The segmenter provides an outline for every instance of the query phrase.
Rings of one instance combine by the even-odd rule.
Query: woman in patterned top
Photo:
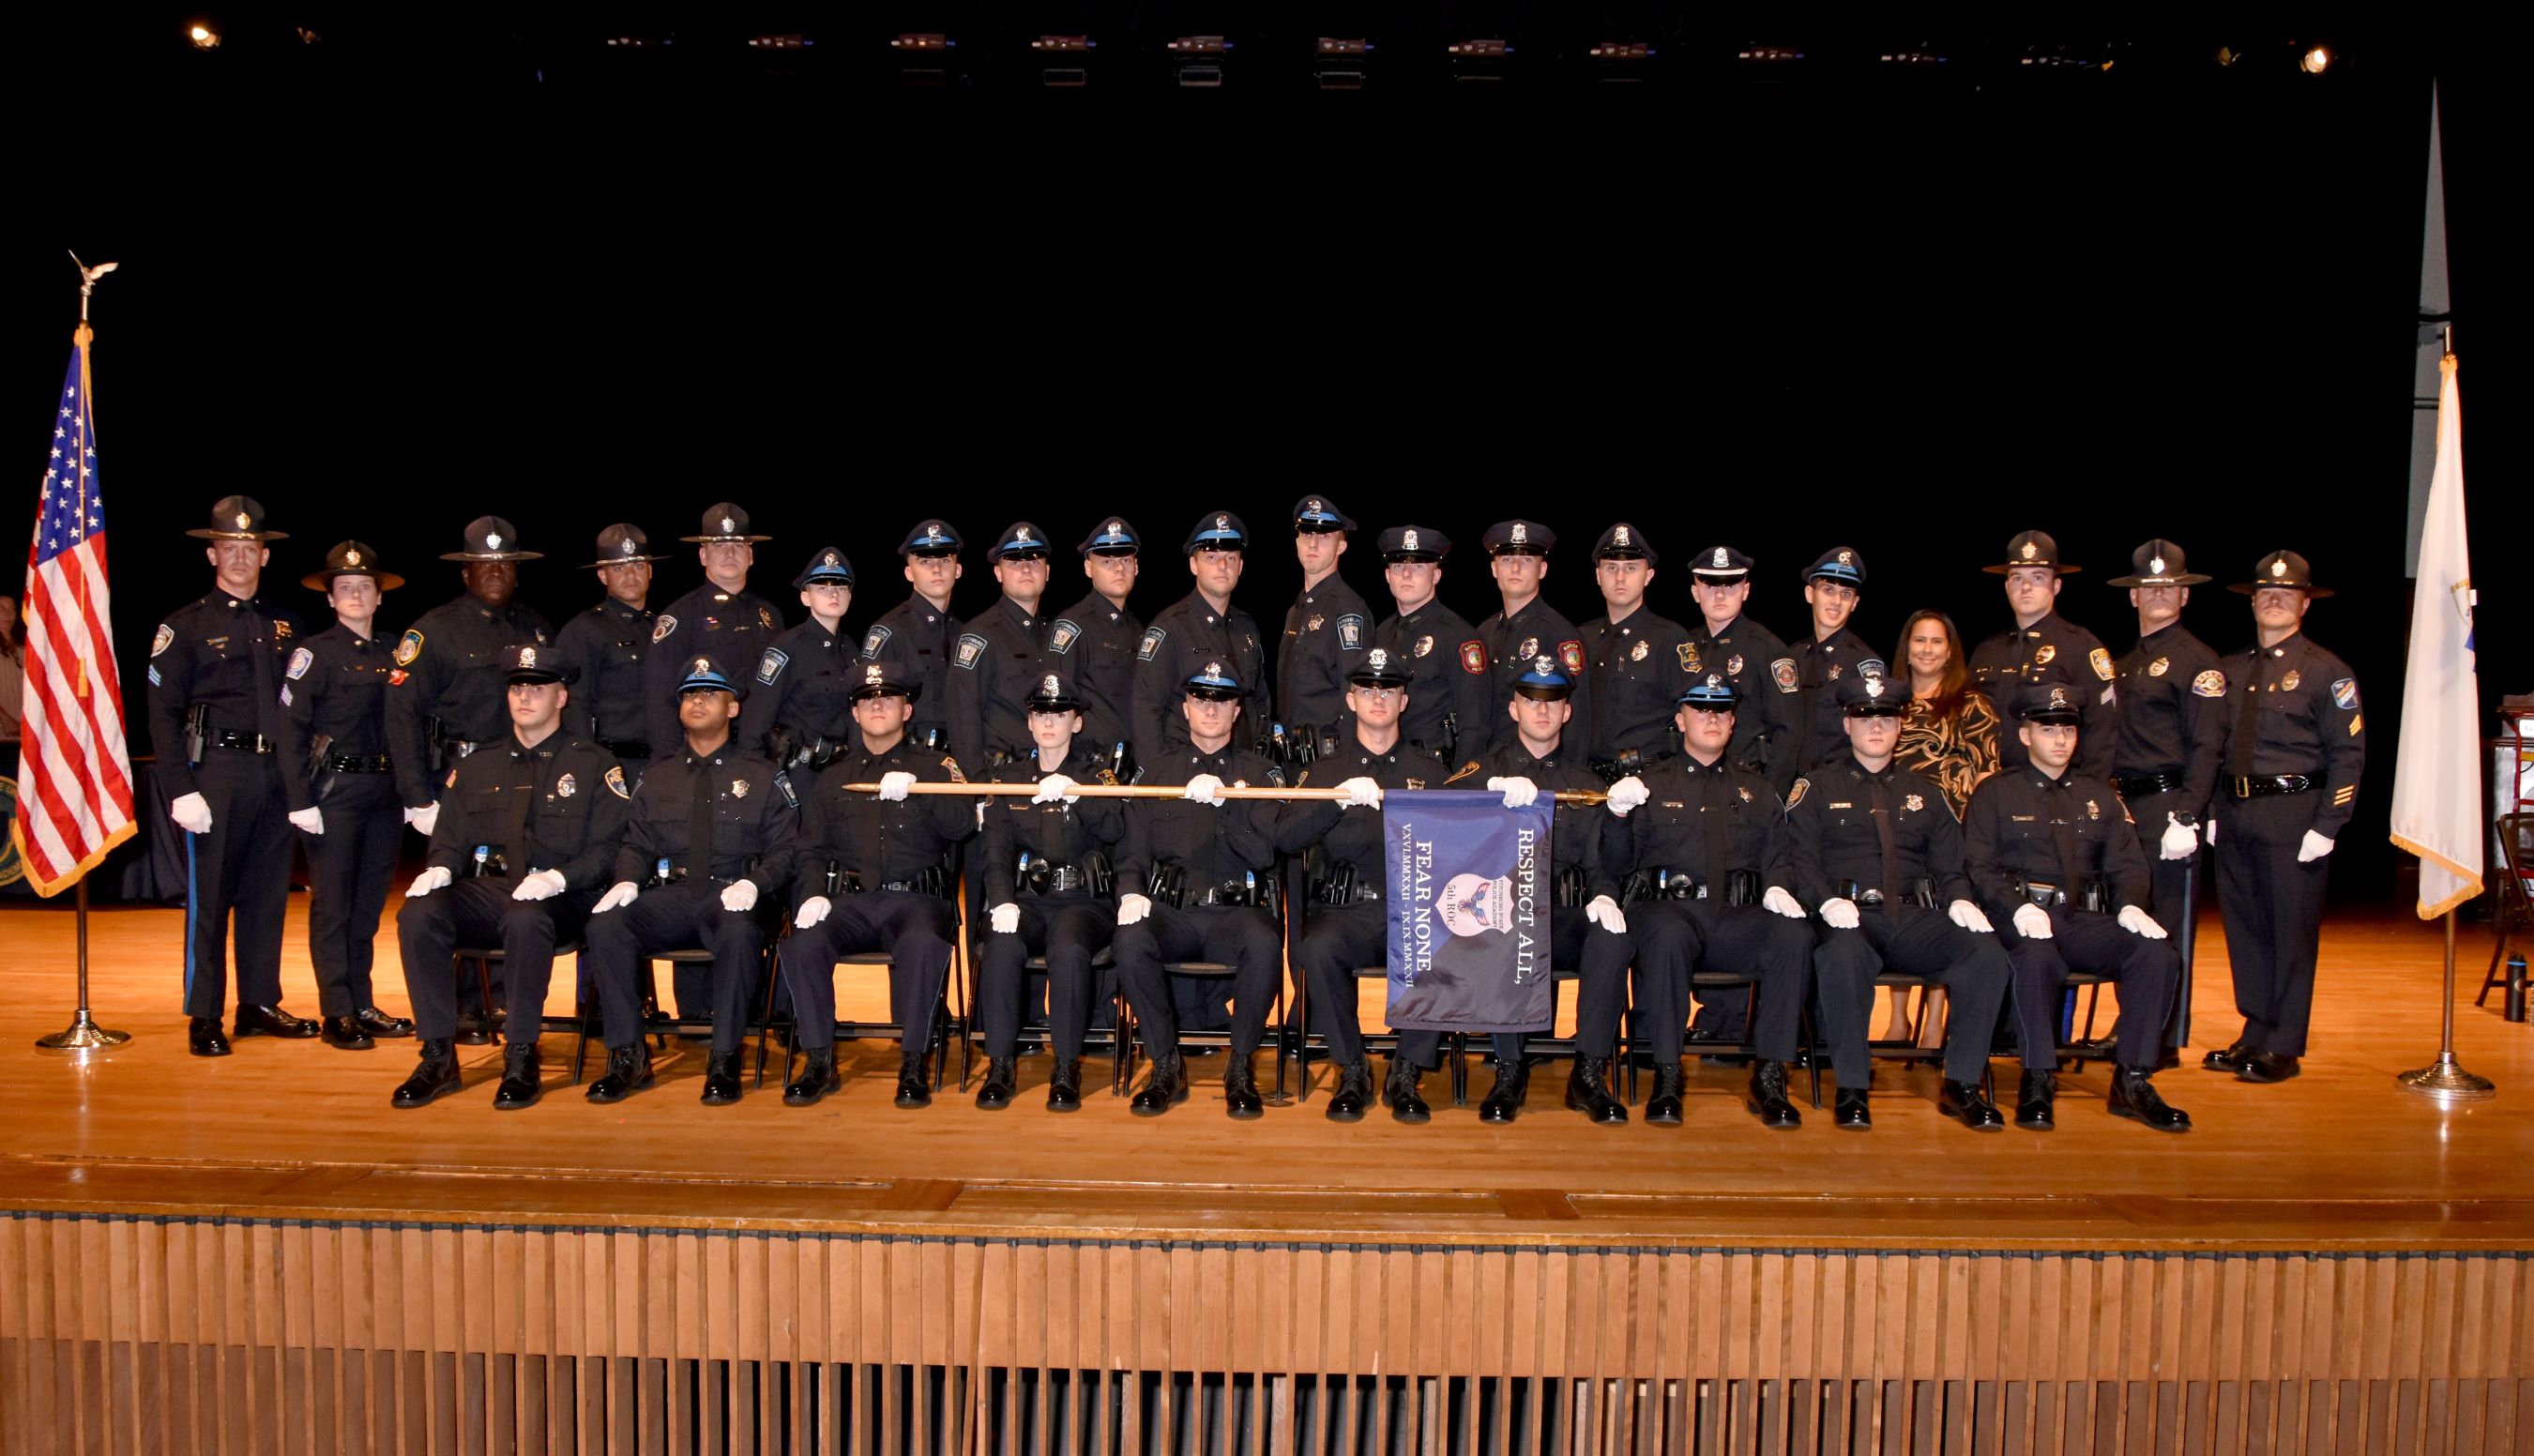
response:
[[[1907,664],[1911,694],[1893,761],[1902,770],[1921,775],[1937,785],[1959,819],[1976,785],[2000,767],[2000,713],[1983,693],[1971,686],[1958,632],[1952,620],[1940,611],[1922,610],[1908,617],[1892,662]],[[1885,1039],[1905,1040],[1909,1030],[1903,994],[1894,994]],[[1941,1045],[1940,1001],[1931,1001],[1920,1022],[1920,1044]]]

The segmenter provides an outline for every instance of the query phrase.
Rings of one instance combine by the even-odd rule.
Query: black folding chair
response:
[[[2518,813],[2498,817],[2494,826],[2499,843],[2503,873],[2497,923],[2497,940],[2475,1006],[2482,1006],[2493,989],[2506,984],[2501,968],[2519,930],[2534,930],[2534,896],[2529,895],[2527,876],[2534,862],[2534,814]]]
[[[970,1045],[966,1038],[968,975],[958,849],[955,845],[941,865],[946,894],[953,918],[950,939],[953,960],[943,979],[943,997],[935,1001],[925,1047],[927,1055],[935,1057],[932,1089],[938,1093],[946,1083],[947,1053],[954,1037],[963,1050],[962,1085],[968,1073],[965,1052]],[[905,1040],[905,1028],[895,1021],[836,1021],[832,1039],[839,1041],[870,1039]],[[780,970],[769,976],[765,1006],[758,1033],[758,1079],[761,1086],[762,1069],[781,993]],[[892,967],[895,959],[888,951],[846,952],[838,957],[837,966]],[[784,1080],[788,1082],[799,1044],[797,1022],[785,1018]]]

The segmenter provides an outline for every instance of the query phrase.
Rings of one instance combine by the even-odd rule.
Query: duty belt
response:
[[[2058,883],[2026,880],[2019,881],[2019,889],[2024,899],[2036,906],[2044,908],[2074,908],[2097,912],[2104,906],[2102,880],[2088,876],[2081,884],[2073,900],[2070,893]]]
[[[1088,882],[1084,869],[1075,865],[1057,865],[1035,860],[1026,870],[1020,871],[1017,877],[1022,886],[1034,893],[1042,894],[1080,890],[1086,887]]]
[[[353,773],[387,773],[392,770],[392,759],[388,756],[335,755],[326,758],[322,764],[324,771]]]
[[[598,745],[619,759],[646,761],[651,758],[647,742],[615,740],[599,738]]]
[[[227,750],[265,754],[274,753],[278,746],[272,740],[260,734],[239,732],[231,730],[213,730],[206,736],[210,746]]]
[[[2183,775],[2175,773],[2113,774],[2113,783],[2116,790],[2125,800],[2142,798],[2159,793],[2176,791],[2182,788],[2184,783]]]
[[[1384,900],[1384,886],[1358,879],[1349,883],[1339,884],[1325,882],[1314,888],[1313,897],[1323,903],[1338,905],[1376,902]]]
[[[1246,886],[1220,885],[1189,894],[1188,903],[1195,906],[1253,906],[1257,893]]]
[[[2229,778],[2225,783],[2233,797],[2240,800],[2262,796],[2299,793],[2323,787],[2320,777],[2309,774],[2286,774]]]
[[[1840,892],[1840,897],[1848,899],[1861,907],[1882,909],[1890,905],[1915,903],[1924,908],[1933,908],[1932,884],[1922,878],[1909,882],[1905,889],[1888,900],[1882,889],[1865,887],[1854,881],[1838,881],[1835,886]]]

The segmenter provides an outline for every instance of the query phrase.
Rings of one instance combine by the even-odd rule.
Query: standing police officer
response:
[[[646,604],[653,563],[666,558],[646,553],[647,537],[629,521],[606,526],[596,537],[596,560],[585,566],[595,570],[605,595],[601,602],[567,621],[557,633],[554,643],[581,668],[573,693],[575,728],[611,752],[635,779],[651,757],[642,658],[650,649],[656,619]]]
[[[1769,778],[1780,794],[1795,772],[1790,761],[1800,724],[1796,718],[1799,685],[1780,687],[1773,678],[1773,663],[1788,655],[1785,645],[1771,630],[1745,616],[1753,559],[1730,546],[1719,545],[1700,553],[1692,567],[1692,594],[1701,611],[1701,621],[1690,626],[1688,672],[1702,684],[1706,675],[1720,675],[1735,694],[1734,735],[1725,757],[1736,766]]]
[[[295,646],[300,625],[293,611],[260,596],[261,570],[271,559],[267,543],[287,536],[263,528],[264,509],[249,497],[229,496],[212,507],[210,526],[186,534],[213,542],[205,552],[215,573],[214,589],[169,615],[155,631],[149,673],[149,712],[170,818],[185,831],[188,862],[185,979],[190,1053],[207,1058],[231,1053],[219,1023],[228,993],[228,932],[234,915],[238,991],[234,1035],[316,1036],[319,1027],[280,1010],[279,958],[291,860],[282,778],[303,765],[276,761],[283,728],[278,694],[283,652]]]
[[[1541,522],[1517,519],[1495,523],[1481,537],[1502,600],[1501,610],[1478,625],[1478,632],[1495,675],[1491,720],[1496,723],[1496,748],[1506,746],[1504,720],[1512,713],[1521,681],[1535,671],[1538,656],[1548,655],[1571,685],[1584,682],[1586,656],[1581,633],[1540,595],[1549,553],[1557,536]],[[1573,746],[1574,766],[1580,769],[1594,731],[1589,694],[1579,699],[1570,692],[1560,740]]]
[[[754,715],[742,738],[764,754],[792,786],[787,770],[805,765],[814,774],[852,744],[851,693],[862,675],[854,641],[844,634],[842,622],[852,600],[853,567],[838,547],[818,547],[793,583],[809,613],[805,622],[779,635],[761,653],[755,665]]]
[[[1606,614],[1583,626],[1582,633],[1589,669],[1589,714],[1595,729],[1588,756],[1590,767],[1607,783],[1638,773],[1669,757],[1673,700],[1688,685],[1689,636],[1678,624],[1649,610],[1644,603],[1659,558],[1643,530],[1623,521],[1605,529],[1593,550],[1597,577]]]
[[[504,651],[516,644],[545,645],[552,637],[543,616],[515,601],[518,562],[540,559],[543,554],[518,550],[515,529],[504,518],[483,516],[465,527],[465,549],[439,558],[462,563],[463,594],[425,613],[405,633],[396,647],[388,698],[391,750],[397,789],[408,822],[427,837],[435,832],[438,800],[449,768],[480,745],[499,742],[511,729],[504,675]]]
[[[2023,531],[2010,540],[2007,561],[1983,569],[2006,577],[2005,589],[2017,627],[1986,639],[1971,654],[1967,664],[1974,683],[2000,703],[2017,701],[2021,685],[2064,683],[2082,702],[2082,750],[2078,767],[2098,771],[2110,761],[2116,736],[2116,670],[2111,655],[2096,636],[2057,615],[2056,604],[2063,578],[2082,570],[2061,560],[2053,537],[2040,531]],[[2028,758],[2020,737],[2001,742],[2001,767],[2020,768]]]
[[[957,641],[948,682],[952,757],[984,772],[1029,756],[1032,744],[1025,704],[1042,678],[1050,626],[1042,610],[1051,571],[1049,539],[1037,525],[1025,520],[1010,524],[988,555],[1003,594],[980,616],[969,621]]]
[[[1787,657],[1771,662],[1772,684],[1796,695],[1791,764],[1781,759],[1772,781],[1791,786],[1792,778],[1825,762],[1840,763],[1851,753],[1838,687],[1843,679],[1861,674],[1882,677],[1887,670],[1883,659],[1847,624],[1860,600],[1867,574],[1860,554],[1844,545],[1828,551],[1806,571],[1805,594],[1811,617],[1811,636],[1791,647]]]
[[[2133,555],[2133,574],[2108,583],[2126,589],[2138,616],[2140,640],[2117,664],[2118,739],[2110,760],[2111,776],[2144,841],[2156,845],[2150,909],[2188,965],[2196,936],[2195,917],[2185,914],[2188,878],[2201,846],[2201,826],[2208,816],[2226,745],[2225,677],[2214,651],[2179,623],[2191,586],[2211,578],[2188,571],[2181,547],[2160,538],[2142,545]]]
[[[1396,613],[1377,627],[1374,639],[1410,677],[1408,704],[1399,727],[1409,742],[1441,757],[1453,771],[1476,761],[1493,747],[1501,710],[1494,705],[1486,648],[1468,622],[1439,601],[1440,564],[1451,548],[1447,536],[1431,527],[1411,525],[1384,530],[1378,541]]]
[[[1176,757],[1190,740],[1187,720],[1179,710],[1185,684],[1207,663],[1215,663],[1241,688],[1239,730],[1253,741],[1264,741],[1272,734],[1263,650],[1253,619],[1231,601],[1245,565],[1246,527],[1237,516],[1217,510],[1199,517],[1183,545],[1195,590],[1155,617],[1138,644],[1132,724],[1137,755],[1148,762]]]
[[[1075,736],[1085,740],[1087,752],[1107,757],[1112,772],[1130,782],[1135,773],[1129,746],[1133,736],[1128,714],[1132,702],[1136,648],[1145,627],[1126,605],[1139,572],[1140,538],[1130,524],[1113,516],[1076,547],[1093,590],[1057,615],[1048,630],[1047,651],[1059,661],[1056,670],[1068,675],[1071,690],[1081,704],[1082,728]]]
[[[682,738],[676,688],[692,658],[706,654],[728,663],[757,661],[764,647],[786,629],[784,613],[770,601],[749,590],[746,582],[754,561],[754,545],[771,537],[751,533],[748,513],[733,503],[721,502],[704,511],[698,534],[681,538],[696,545],[707,581],[673,602],[654,622],[651,658],[646,665],[643,692],[648,727],[645,737],[655,756],[677,754]]]
[[[947,719],[948,686],[946,678],[952,643],[961,630],[949,610],[952,590],[964,570],[957,557],[963,543],[957,530],[935,518],[915,525],[897,548],[912,591],[908,599],[881,616],[864,635],[860,656],[864,666],[878,662],[887,668],[886,680],[902,685],[920,711],[905,725],[904,738],[931,754],[947,753],[951,740]]]
[[[1339,723],[1351,670],[1372,642],[1370,609],[1340,573],[1340,565],[1357,524],[1324,496],[1308,496],[1297,503],[1293,515],[1297,557],[1304,577],[1301,590],[1286,618],[1276,676],[1276,712],[1294,742],[1310,742],[1318,731]]]

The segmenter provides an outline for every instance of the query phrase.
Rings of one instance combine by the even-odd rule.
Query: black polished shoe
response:
[[[1627,1109],[1605,1089],[1604,1082],[1610,1059],[1579,1056],[1574,1062],[1565,1093],[1565,1102],[1568,1109],[1584,1112],[1594,1122],[1608,1125],[1623,1125],[1628,1120]]]
[[[1527,1095],[1529,1063],[1520,1059],[1498,1063],[1494,1083],[1479,1106],[1478,1119],[1482,1123],[1509,1124],[1515,1121]]]
[[[1009,1106],[1016,1092],[1017,1076],[1014,1058],[991,1058],[988,1069],[974,1104],[982,1110],[1000,1110]]]
[[[532,1043],[513,1043],[506,1046],[504,1072],[495,1094],[494,1103],[495,1110],[517,1110],[532,1106],[541,1097],[541,1061],[537,1047]]]
[[[272,1005],[253,1006],[242,1005],[236,1009],[231,1034],[239,1038],[262,1035],[284,1039],[309,1039],[321,1035],[318,1022],[299,1018]]]
[[[2193,1126],[2188,1114],[2165,1103],[2150,1081],[2151,1073],[2143,1068],[2117,1067],[2107,1105],[2112,1115],[2140,1122],[2152,1129],[2170,1132],[2188,1132]]]
[[[726,1053],[707,1053],[706,1065],[699,1101],[703,1106],[726,1106],[738,1104],[743,1094],[743,1081],[740,1068],[741,1054],[736,1050]]]
[[[1394,1120],[1402,1123],[1422,1124],[1430,1120],[1430,1108],[1422,1097],[1419,1086],[1423,1069],[1404,1056],[1394,1054],[1390,1059],[1381,1098],[1391,1109]]]
[[[2240,1040],[2223,1049],[2210,1051],[2203,1056],[2202,1064],[2204,1069],[2230,1073],[2238,1073],[2253,1051],[2247,1042]]]
[[[1834,1125],[1844,1130],[1871,1130],[1872,1124],[1867,1089],[1841,1087],[1837,1090],[1834,1114]]]
[[[322,1037],[328,1045],[341,1050],[362,1051],[374,1049],[376,1043],[357,1018],[352,1016],[329,1016],[322,1019]]]
[[[1234,1053],[1227,1063],[1223,1083],[1228,1116],[1237,1120],[1249,1120],[1263,1117],[1263,1101],[1259,1093],[1252,1063],[1248,1057]]]
[[[894,1097],[894,1104],[901,1109],[915,1109],[929,1106],[932,1100],[929,1069],[929,1053],[919,1051],[902,1057]]]
[[[2006,1122],[2005,1117],[1984,1095],[1978,1083],[1948,1080],[1942,1084],[1939,1102],[1940,1113],[1957,1119],[1972,1130],[2002,1130]]]
[[[1746,1107],[1766,1127],[1788,1128],[1800,1126],[1801,1115],[1787,1097],[1785,1067],[1777,1062],[1762,1059],[1755,1065],[1750,1081]]]
[[[1736,1039],[1728,1038],[1714,1029],[1693,1025],[1687,1033],[1685,1050],[1687,1054],[1701,1057],[1710,1063],[1721,1066],[1736,1067],[1750,1063],[1753,1060],[1750,1054],[1741,1052],[1713,1052],[1703,1050],[1699,1044],[1704,1043],[1730,1046],[1735,1044]],[[1648,1122],[1654,1121],[1649,1111]]]
[[[832,1053],[828,1050],[811,1053],[801,1074],[785,1085],[782,1101],[789,1106],[804,1107],[814,1105],[823,1097],[839,1088],[840,1078]]]
[[[1352,1122],[1360,1121],[1372,1097],[1372,1086],[1368,1064],[1361,1062],[1349,1062],[1338,1065],[1338,1082],[1327,1106],[1325,1115],[1329,1121]]]
[[[1683,1068],[1675,1060],[1667,1064],[1659,1062],[1653,1068],[1653,1088],[1644,1112],[1644,1119],[1649,1125],[1675,1126],[1681,1125],[1683,1111],[1682,1100]]]
[[[2014,1121],[2018,1126],[2030,1130],[2054,1130],[2055,1072],[2051,1071],[2025,1069],[2021,1074],[2017,1098],[2018,1106]]]
[[[1052,1070],[1047,1097],[1048,1111],[1059,1113],[1078,1111],[1082,1105],[1080,1089],[1080,1062],[1078,1059],[1059,1059]]]
[[[461,1013],[456,1019],[454,1041],[456,1045],[475,1046],[492,1045],[495,1041],[495,1022],[489,1017]]]
[[[359,1010],[353,1018],[370,1036],[379,1039],[394,1039],[414,1036],[415,1024],[410,1019],[392,1016],[374,1005]]]
[[[392,1105],[398,1109],[418,1108],[459,1088],[460,1079],[452,1040],[431,1039],[421,1042],[421,1056],[416,1070],[392,1094]]]
[[[634,1046],[622,1048],[610,1047],[607,1052],[607,1065],[603,1074],[591,1082],[585,1090],[585,1098],[592,1103],[611,1104],[623,1101],[637,1091],[652,1085],[654,1078],[647,1041],[637,1041]]]
[[[1184,1064],[1177,1053],[1153,1058],[1151,1071],[1143,1087],[1133,1096],[1130,1111],[1138,1117],[1158,1117],[1188,1098]]]
[[[217,1017],[192,1017],[189,1023],[189,1053],[197,1057],[223,1057],[231,1055],[232,1047],[222,1031]]]
[[[2262,1084],[2282,1082],[2297,1076],[2301,1073],[2300,1058],[2291,1055],[2253,1051],[2246,1056],[2237,1073],[2239,1080]]]

